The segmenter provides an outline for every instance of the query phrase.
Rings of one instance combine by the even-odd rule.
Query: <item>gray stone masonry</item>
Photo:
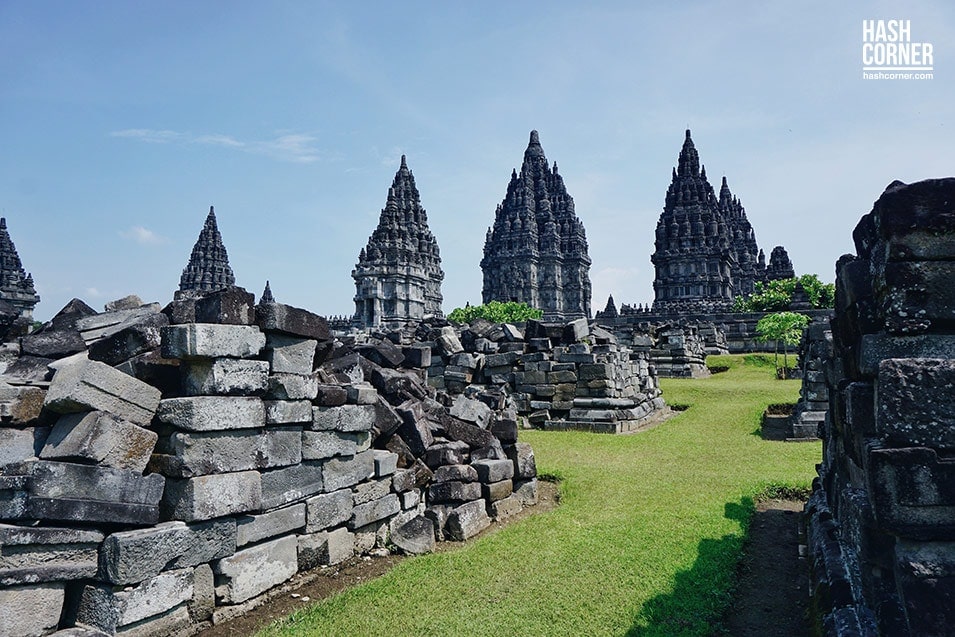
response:
[[[484,500],[475,500],[456,507],[449,513],[445,527],[445,531],[450,539],[457,541],[465,541],[478,534],[490,525],[491,521],[486,512]]]
[[[208,475],[180,480],[168,480],[162,502],[162,517],[166,520],[180,520],[189,522],[210,519],[222,516],[259,510],[263,505],[263,478],[257,471],[242,471],[242,472]]]
[[[265,415],[265,421],[267,425],[301,423],[310,423],[312,420],[312,404],[306,400],[292,401],[269,400],[264,401]]]
[[[115,634],[124,627],[139,622],[156,615],[162,614],[190,601],[194,595],[193,580],[195,569],[187,568],[178,570],[165,571],[134,586],[124,587],[112,587],[107,585],[85,586],[80,597],[79,604],[76,614],[76,622],[83,625],[94,627],[108,634]]]
[[[187,360],[199,358],[246,358],[256,356],[265,347],[266,337],[257,326],[208,324],[191,323],[191,324],[169,326],[163,329],[161,350],[164,357]]]
[[[5,637],[41,637],[55,631],[60,618],[65,597],[64,583],[44,583],[0,588],[0,613],[3,617],[3,627],[0,632]]]
[[[103,466],[130,470],[142,473],[145,469],[158,437],[156,433],[101,411],[62,415],[54,426],[39,457],[47,460],[90,461]]]
[[[343,524],[351,518],[354,506],[352,491],[346,488],[329,493],[320,494],[306,500],[307,515],[306,533],[313,533]]]
[[[313,408],[312,429],[318,431],[361,432],[370,431],[375,424],[376,412],[374,405],[344,405],[337,407],[317,407]]]
[[[228,396],[198,396],[192,397],[165,399],[159,402],[157,416],[160,421],[182,430],[200,432],[242,429],[250,429],[263,427],[265,423],[265,407],[261,398]]]
[[[100,555],[100,579],[118,585],[134,584],[155,576],[164,570],[192,567],[233,554],[237,543],[237,528],[235,519],[227,517],[214,520],[189,524],[180,521],[164,522],[148,528],[117,532],[108,536],[103,543]]]
[[[236,544],[241,547],[280,535],[284,535],[305,527],[306,523],[306,503],[298,503],[263,514],[240,516],[236,521]]]
[[[45,398],[44,407],[58,413],[71,413],[95,410],[101,410],[139,425],[148,425],[157,408],[161,395],[158,389],[116,370],[101,362],[87,360],[74,362],[59,368],[55,375]]]
[[[215,395],[262,395],[268,387],[269,362],[265,361],[221,358],[219,359],[195,359],[182,364],[182,385],[184,394],[188,396]]]
[[[323,464],[325,484],[325,491],[329,492],[352,486],[368,479],[374,475],[374,453],[370,450],[359,453],[352,457],[332,458]]]
[[[168,477],[189,478],[204,475],[296,465],[302,461],[302,427],[290,427],[284,426],[265,429],[236,430],[199,433],[187,432],[175,432],[170,436],[162,453],[155,454],[150,464],[151,469]]]
[[[433,552],[435,545],[434,528],[432,522],[423,516],[417,516],[392,531],[391,538],[393,543],[402,551],[407,554],[416,555]]]
[[[308,375],[312,373],[316,347],[318,342],[313,339],[306,339],[278,334],[267,334],[265,353],[273,374],[278,373],[284,373]]]
[[[306,431],[302,433],[301,443],[302,447],[302,458],[306,460],[317,460],[340,456],[353,456],[370,448],[371,438],[369,432],[343,433],[336,431]]]
[[[0,524],[0,586],[7,586],[57,581],[71,581],[95,576],[97,571],[98,549],[104,537],[100,531],[55,527],[26,527]]]
[[[269,470],[261,472],[261,486],[262,492],[261,505],[263,509],[270,509],[303,499],[320,492],[328,486],[325,480],[325,469],[322,463],[315,461],[303,461],[302,463],[283,468]]]
[[[239,551],[233,555],[219,560],[213,563],[213,568],[216,578],[216,599],[225,604],[235,604],[243,602],[264,592],[269,589],[290,579],[298,571],[298,541],[294,535],[289,535]]]

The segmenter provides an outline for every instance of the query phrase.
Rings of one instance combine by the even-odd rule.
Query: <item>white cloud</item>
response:
[[[103,298],[104,294],[94,287],[85,287],[85,293],[89,296],[95,298]]]
[[[128,230],[120,232],[120,235],[125,238],[130,239],[142,245],[156,245],[164,243],[166,240],[165,238],[148,229],[141,226],[134,226]]]
[[[317,139],[312,135],[300,133],[286,133],[267,140],[243,141],[229,135],[215,134],[197,134],[167,130],[139,129],[125,129],[109,132],[109,136],[131,139],[151,143],[176,143],[186,145],[212,146],[268,156],[278,160],[299,163],[313,163],[323,158],[315,143]]]

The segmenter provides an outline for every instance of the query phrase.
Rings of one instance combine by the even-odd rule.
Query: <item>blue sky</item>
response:
[[[34,315],[47,320],[74,296],[95,307],[131,293],[162,304],[171,299],[209,206],[214,205],[238,284],[259,295],[268,278],[277,300],[328,315],[353,313],[351,270],[375,226],[402,153],[407,155],[443,257],[445,310],[480,300],[482,243],[513,168],[520,165],[530,129],[537,129],[548,160],[556,161],[588,234],[595,308],[602,308],[610,292],[618,302],[651,302],[653,232],[687,126],[716,189],[723,174],[742,201],[763,250],[785,244],[798,271],[833,280],[835,259],[852,249],[851,230],[891,180],[911,181],[953,175],[955,75],[955,4],[938,2],[457,2],[435,1],[373,2],[94,2],[5,0],[0,8],[0,208],[26,269],[32,273],[42,300]],[[911,19],[912,40],[934,43],[934,79],[918,81],[862,79],[862,19]]]

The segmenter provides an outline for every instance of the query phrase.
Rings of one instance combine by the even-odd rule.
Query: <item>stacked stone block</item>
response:
[[[955,623],[955,529],[955,472],[950,457],[955,448],[952,387],[955,380],[955,305],[951,276],[955,255],[955,178],[891,184],[854,230],[857,256],[842,256],[837,265],[836,315],[832,322],[833,356],[828,372],[829,408],[823,430],[823,459],[808,508],[813,607],[823,634],[946,635]]]
[[[826,369],[832,354],[832,334],[827,321],[811,323],[804,332],[799,345],[799,358],[802,375],[802,384],[799,398],[791,418],[791,438],[798,439],[819,438],[819,428],[824,424],[829,405],[829,391],[826,375]]]
[[[655,338],[654,346],[649,353],[658,377],[691,378],[708,377],[709,371],[705,363],[706,353],[703,340],[696,326],[662,325],[654,327],[651,333]]]

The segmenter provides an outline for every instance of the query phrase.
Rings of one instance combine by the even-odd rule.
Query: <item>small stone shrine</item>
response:
[[[421,206],[419,193],[412,173],[407,166],[406,157],[402,154],[400,167],[388,192],[386,207],[381,212],[379,223],[359,255],[359,259],[352,274],[356,286],[354,322],[363,327],[376,327],[384,322],[409,320],[442,315],[441,283],[444,277],[438,245],[428,226],[426,210]]]
[[[544,320],[555,321],[591,317],[591,285],[589,273],[591,263],[584,226],[575,213],[574,201],[567,191],[555,164],[550,168],[540,143],[537,131],[531,131],[521,170],[512,172],[505,199],[497,208],[493,226],[488,229],[481,266],[483,273],[483,301],[522,302],[544,311]]]
[[[793,265],[787,252],[783,246],[777,246],[772,249],[769,263],[766,269],[765,277],[767,281],[787,279],[795,277],[795,271]]]

